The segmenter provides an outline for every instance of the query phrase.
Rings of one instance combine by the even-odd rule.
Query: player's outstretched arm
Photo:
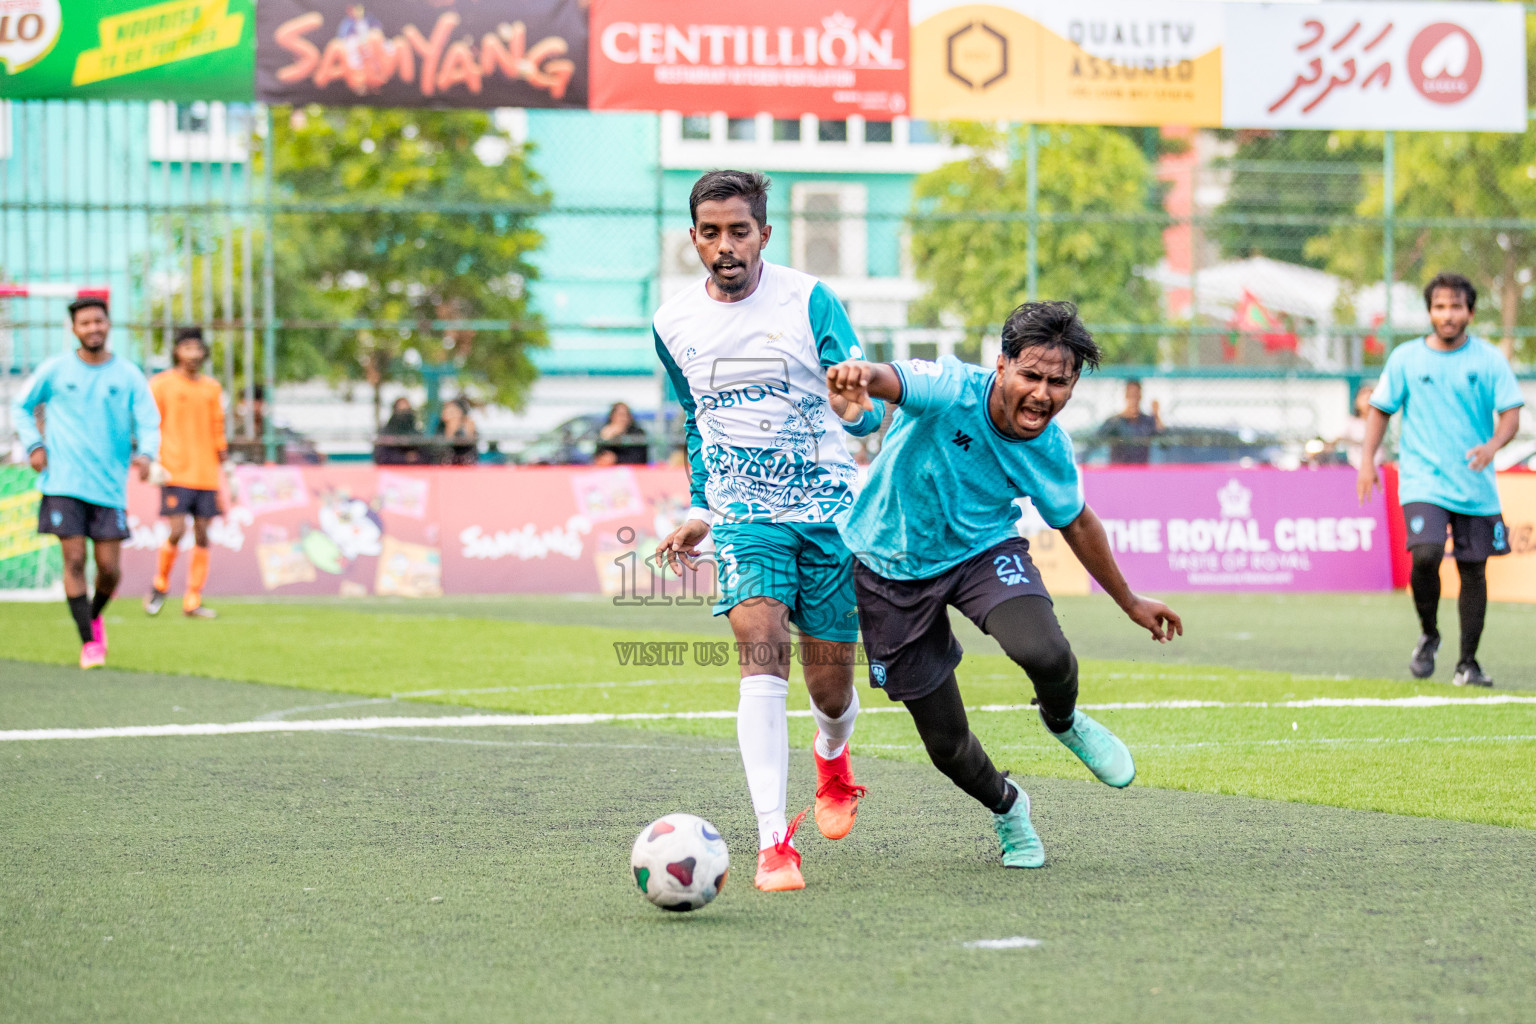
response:
[[[827,368],[827,383],[834,410],[843,415],[843,410],[856,407],[866,410],[873,410],[872,398],[898,403],[902,396],[901,380],[895,369],[888,364],[856,360],[847,360]]]
[[[1360,455],[1361,463],[1357,478],[1357,497],[1362,506],[1369,500],[1379,481],[1375,464],[1377,451],[1385,434],[1390,418],[1388,414],[1373,406],[1367,415],[1366,428]]]
[[[1132,621],[1148,631],[1154,640],[1165,643],[1183,632],[1181,618],[1164,603],[1134,594],[1130,589],[1114,558],[1111,546],[1101,522],[1091,508],[1085,504],[1083,510],[1073,522],[1061,529],[1062,536],[1080,562]]]

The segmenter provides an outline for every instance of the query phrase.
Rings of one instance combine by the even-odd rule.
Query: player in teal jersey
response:
[[[71,325],[80,348],[43,362],[15,405],[13,420],[33,468],[40,473],[39,533],[58,535],[63,554],[65,595],[82,642],[81,668],[103,666],[108,643],[101,613],[120,582],[120,542],[128,537],[126,482],[130,461],[137,463],[142,480],[159,450],[159,412],[142,372],[108,350],[109,319],[106,301],[89,296],[70,304]],[[87,537],[93,542],[96,566],[95,597],[88,597],[85,570]],[[36,412],[43,408],[43,429],[39,429]]]
[[[1043,722],[1102,782],[1127,787],[1135,776],[1134,761],[1122,741],[1077,708],[1077,661],[1058,624],[1051,601],[1017,529],[1017,499],[1027,497],[1126,615],[1162,643],[1183,632],[1180,618],[1161,602],[1133,594],[1117,566],[1103,526],[1085,501],[1070,439],[1054,419],[1066,404],[1085,365],[1096,367],[1100,351],[1070,302],[1032,302],[1018,307],[1006,321],[996,372],[953,359],[882,365],[850,359],[827,371],[829,393],[866,408],[872,398],[894,402],[899,410],[863,490],[839,528],[855,558],[854,579],[871,683],[906,705],[934,765],[992,812],[1006,867],[1040,867],[1044,849],[1030,822],[1028,795],[994,765],[970,730],[954,671],[964,653],[949,626],[947,606],[953,605],[996,640],[1033,682]]]
[[[1487,606],[1486,559],[1510,552],[1508,533],[1503,521],[1492,461],[1496,452],[1516,436],[1523,397],[1509,363],[1494,346],[1467,333],[1476,303],[1476,289],[1464,276],[1441,273],[1424,290],[1433,332],[1398,346],[1391,352],[1371,401],[1357,484],[1362,504],[1377,484],[1375,456],[1392,414],[1402,413],[1399,496],[1407,527],[1407,546],[1412,556],[1411,589],[1422,631],[1410,660],[1410,673],[1418,679],[1432,676],[1440,642],[1437,617],[1441,589],[1440,572],[1448,532],[1460,579],[1460,653],[1453,679],[1455,685],[1491,686],[1493,682],[1476,660]]]

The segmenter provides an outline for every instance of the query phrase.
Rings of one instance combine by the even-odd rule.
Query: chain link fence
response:
[[[1074,299],[1102,342],[1110,365],[1080,389],[1071,424],[1081,434],[1123,405],[1123,379],[1138,377],[1168,426],[1221,430],[1293,447],[1343,430],[1353,394],[1394,343],[1427,329],[1421,284],[1441,269],[1466,273],[1480,288],[1476,329],[1525,367],[1536,354],[1536,135],[1188,131],[1090,126],[1007,126],[538,111],[269,110],[236,104],[43,101],[0,105],[0,430],[11,437],[10,401],[34,365],[72,346],[63,306],[79,289],[110,291],[118,351],[151,369],[166,366],[175,327],[199,324],[213,343],[210,367],[233,397],[230,430],[246,458],[365,454],[399,396],[416,405],[417,428],[432,431],[443,398],[465,395],[487,437],[513,449],[540,431],[623,398],[642,412],[667,409],[647,325],[657,304],[702,274],[688,239],[687,191],[701,170],[722,165],[764,169],[773,179],[769,257],[824,277],[844,300],[872,355],[990,357],[1005,312],[1026,297]]]

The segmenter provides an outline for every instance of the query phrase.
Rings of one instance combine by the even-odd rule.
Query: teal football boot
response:
[[[1078,757],[1099,780],[1112,787],[1123,788],[1130,785],[1136,774],[1133,758],[1125,744],[1107,729],[1080,710],[1075,710],[1072,727],[1065,732],[1051,734]]]
[[[1005,778],[1005,782],[1015,790],[1017,795],[1012,806],[1006,813],[993,815],[995,830],[1001,844],[1002,862],[1005,868],[1038,868],[1044,866],[1045,860],[1043,845],[1030,820],[1030,798],[1015,781]]]

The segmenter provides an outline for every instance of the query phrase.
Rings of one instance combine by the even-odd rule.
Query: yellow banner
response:
[[[1536,603],[1536,474],[1520,473],[1502,473],[1496,478],[1511,554],[1490,558],[1487,563],[1487,583],[1489,600]],[[1443,563],[1441,573],[1443,598],[1459,597],[1460,580],[1454,561],[1448,557]]]
[[[37,534],[37,513],[40,494],[34,490],[0,498],[0,561],[27,555],[44,550],[56,544],[57,540],[51,535]]]
[[[1080,7],[1065,6],[1050,13],[1033,0],[1017,0],[1016,6],[969,4],[942,9],[913,25],[911,39],[912,116],[923,119],[988,120],[1144,125],[1220,126],[1222,111],[1222,79],[1219,8],[1187,4],[1156,4],[1163,14],[1137,4],[1099,3],[1091,16],[1079,16]]]
[[[81,52],[76,62],[72,84],[77,87],[237,46],[244,27],[244,14],[227,12],[228,0],[170,0],[162,3],[101,19],[98,28],[101,44],[99,48]]]

